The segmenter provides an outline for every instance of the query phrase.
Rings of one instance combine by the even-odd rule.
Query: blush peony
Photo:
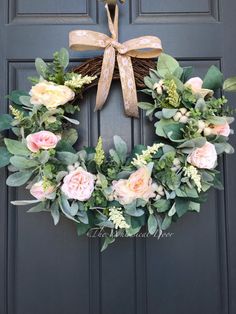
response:
[[[207,95],[212,96],[214,92],[212,90],[208,89],[206,89],[202,88],[203,82],[201,78],[197,77],[194,77],[190,79],[185,83],[185,86],[190,88],[194,94],[200,95],[201,97],[205,98]]]
[[[80,201],[84,201],[88,200],[91,196],[93,192],[94,189],[95,179],[94,175],[86,171],[81,167],[80,167],[75,170],[70,172],[69,174],[64,177],[64,181],[62,186],[61,189],[66,196],[71,199],[75,199]]]
[[[114,198],[118,201],[123,205],[128,204],[135,200],[139,198],[148,201],[150,198],[155,197],[155,191],[156,185],[152,184],[152,180],[151,177],[150,172],[147,167],[141,167],[141,168],[134,172],[127,180],[123,179],[121,179],[117,181],[113,181],[113,188]]]
[[[31,195],[35,197],[37,199],[41,201],[45,200],[51,194],[55,191],[55,186],[50,186],[45,189],[43,186],[43,181],[36,182],[38,183],[33,184],[30,190]]]
[[[42,149],[46,150],[55,148],[61,137],[54,134],[54,133],[47,131],[42,131],[35,133],[31,134],[26,137],[26,143],[29,150],[33,152],[37,152],[41,149]]]
[[[211,128],[211,130],[212,134],[221,135],[227,137],[230,135],[230,128],[228,123],[226,122],[225,124],[219,125],[213,125],[215,126]]]
[[[43,81],[37,84],[31,88],[30,93],[29,93],[31,97],[30,102],[34,105],[42,105],[46,106],[48,110],[52,110],[58,107],[59,106],[63,105],[70,101],[74,99],[75,95],[75,93],[68,87],[67,86],[54,84],[53,82]]]
[[[212,169],[216,166],[217,156],[216,150],[214,145],[208,142],[206,142],[202,147],[194,149],[194,151],[188,155],[190,156],[187,157],[187,161],[194,166],[198,168],[205,169]]]

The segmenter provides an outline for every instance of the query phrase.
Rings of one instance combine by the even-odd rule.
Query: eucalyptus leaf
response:
[[[58,200],[59,202],[60,207],[64,215],[69,219],[77,223],[79,223],[79,221],[72,216],[71,213],[71,208],[69,203],[67,199],[63,194]]]
[[[33,106],[30,101],[31,97],[29,96],[20,96],[19,99],[22,104],[27,107],[32,107]]]
[[[150,103],[146,102],[139,102],[138,105],[138,107],[144,110],[147,110],[154,109],[154,105]]]
[[[76,129],[72,128],[64,130],[62,134],[62,138],[63,140],[68,142],[72,145],[74,145],[76,142],[78,138],[78,133]]]
[[[189,204],[190,204],[189,200],[187,200],[183,198],[176,198],[175,202],[175,206],[178,217],[180,217],[186,213],[189,209]]]
[[[6,147],[0,147],[0,168],[7,166],[10,162],[11,155],[8,151]]]
[[[90,227],[89,225],[84,224],[80,222],[80,223],[77,224],[77,234],[78,236],[82,236],[82,235],[86,234]]]
[[[0,132],[4,131],[5,130],[11,129],[12,126],[11,123],[13,121],[13,117],[12,119],[11,115],[7,114],[2,114],[4,115],[0,115]]]
[[[123,164],[125,161],[127,156],[127,152],[128,150],[126,142],[120,137],[116,135],[113,138],[116,151],[119,157],[119,158]]]
[[[171,75],[175,73],[175,72],[179,67],[179,63],[171,56],[164,53],[163,53],[159,56],[158,60],[157,65],[158,74],[162,77],[165,78],[169,75]]]
[[[212,65],[209,69],[203,81],[203,86],[201,87],[212,90],[216,90],[220,88],[222,88],[223,82],[223,75],[219,69],[216,66]]]
[[[169,119],[173,117],[176,113],[178,110],[179,109],[171,109],[166,108],[162,109],[162,115],[164,119]]]
[[[83,222],[81,223],[87,224],[89,223],[88,216],[86,211],[79,211],[77,214],[79,221]],[[75,212],[74,210],[73,214]]]
[[[6,98],[10,99],[14,104],[18,105],[22,105],[21,100],[20,102],[20,97],[23,96],[28,96],[30,95],[26,92],[21,90],[15,90],[11,92],[10,95],[6,96]]]
[[[223,85],[223,89],[228,92],[236,92],[236,77],[233,77],[229,78],[225,80]]]

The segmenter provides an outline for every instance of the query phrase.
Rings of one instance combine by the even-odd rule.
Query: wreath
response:
[[[91,31],[78,30],[70,32],[70,48],[77,50],[89,50],[105,49],[104,56],[91,59],[71,71],[66,71],[69,64],[69,55],[67,50],[63,48],[54,54],[53,62],[49,65],[40,58],[36,58],[35,65],[39,76],[30,78],[32,85],[30,92],[14,91],[7,96],[10,102],[10,114],[0,115],[0,131],[11,130],[18,139],[13,139],[8,136],[1,139],[0,156],[0,167],[8,166],[10,174],[6,182],[8,186],[15,187],[26,185],[34,199],[22,201],[12,201],[13,205],[31,205],[29,212],[49,211],[56,226],[62,215],[75,223],[78,235],[88,234],[95,230],[103,231],[104,240],[102,251],[119,236],[136,236],[145,225],[149,234],[161,236],[163,231],[189,211],[199,212],[201,203],[206,201],[207,191],[212,187],[221,189],[220,172],[216,170],[218,155],[224,153],[233,153],[233,147],[227,142],[231,131],[229,126],[232,121],[233,110],[227,107],[225,97],[216,97],[216,91],[222,88],[227,91],[236,90],[236,78],[231,78],[223,82],[223,74],[214,66],[210,67],[203,81],[198,77],[192,77],[192,67],[181,67],[175,59],[163,53],[160,39],[154,36],[145,36],[130,40],[122,44],[118,43],[118,5],[115,6],[112,19],[109,5],[105,5],[111,37],[104,34]],[[146,112],[146,116],[153,122],[157,138],[151,146],[137,145],[129,155],[127,145],[118,135],[114,135],[114,147],[106,155],[100,136],[95,148],[89,146],[77,151],[74,147],[78,139],[77,129],[72,126],[80,123],[72,117],[79,109],[80,99],[85,91],[92,86],[98,85],[96,109],[101,109],[107,98],[112,79],[120,78],[124,100],[125,113],[129,116],[138,117],[136,85],[151,101],[139,103],[139,107]],[[151,58],[159,56],[157,66]]]
[[[0,148],[0,167],[8,166],[10,174],[6,182],[9,187],[17,187],[27,184],[26,188],[34,198],[33,200],[13,201],[13,205],[32,205],[28,212],[48,211],[57,225],[62,215],[75,223],[78,235],[86,234],[92,230],[103,230],[106,234],[102,249],[104,249],[119,235],[134,236],[146,225],[150,235],[159,234],[188,212],[199,212],[201,203],[206,201],[207,192],[211,187],[222,188],[220,181],[220,173],[216,168],[218,156],[223,153],[232,153],[233,149],[228,142],[228,137],[231,132],[229,124],[233,121],[232,110],[227,107],[227,99],[223,96],[217,98],[215,92],[223,86],[223,75],[214,65],[209,69],[203,81],[197,77],[191,77],[192,67],[180,67],[179,63],[169,55],[162,53],[158,59],[156,69],[150,69],[150,74],[144,78],[146,88],[141,91],[149,96],[150,102],[139,102],[139,107],[144,110],[154,126],[157,137],[152,146],[138,145],[128,154],[127,144],[120,136],[114,135],[114,146],[107,155],[104,151],[101,136],[98,140],[96,147],[85,147],[77,152],[73,146],[78,138],[76,126],[80,123],[71,117],[79,108],[80,97],[88,86],[92,84],[97,77],[79,74],[78,70],[65,72],[69,62],[69,57],[66,48],[55,53],[52,64],[47,64],[41,59],[37,58],[35,64],[39,77],[31,77],[32,87],[29,93],[24,91],[13,91],[7,96],[10,102],[10,114],[0,115],[0,130],[11,130],[18,139],[5,137]],[[235,77],[224,81],[224,90],[235,90]]]

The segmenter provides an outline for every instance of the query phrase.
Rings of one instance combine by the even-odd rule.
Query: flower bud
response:
[[[204,129],[204,136],[208,136],[212,134],[212,129],[208,127],[207,127],[205,128]]]
[[[187,123],[188,119],[188,117],[184,116],[182,116],[179,120],[179,122],[183,123]]]
[[[184,108],[180,108],[179,110],[183,116],[184,115],[187,113],[187,109],[183,107]]]
[[[182,116],[183,115],[179,112],[177,112],[174,116],[174,118],[173,116],[174,121],[179,121]]]

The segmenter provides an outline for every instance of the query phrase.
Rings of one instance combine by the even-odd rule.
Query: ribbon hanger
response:
[[[80,51],[91,50],[104,50],[104,53],[102,67],[98,85],[95,110],[101,110],[108,96],[114,72],[116,57],[119,69],[125,112],[127,116],[138,117],[138,105],[137,93],[134,74],[131,57],[142,58],[154,58],[159,56],[162,51],[162,47],[160,39],[154,36],[144,36],[126,41],[122,44],[118,42],[118,33],[119,9],[116,3],[114,7],[114,18],[112,19],[109,6],[107,3],[104,8],[107,10],[108,26],[112,37],[110,37],[103,33],[87,30],[77,30],[69,32],[69,45],[72,50]],[[151,50],[142,50],[148,48]]]

